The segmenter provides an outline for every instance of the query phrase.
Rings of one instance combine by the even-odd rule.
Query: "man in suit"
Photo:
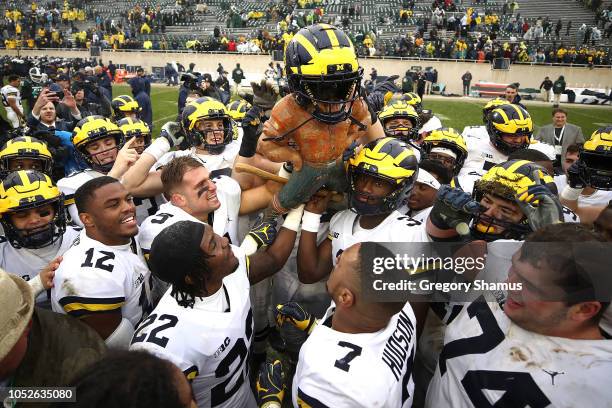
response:
[[[547,143],[554,146],[556,154],[555,167],[560,167],[561,157],[564,157],[568,146],[574,144],[583,144],[585,141],[581,127],[567,123],[567,112],[560,108],[555,108],[552,112],[553,124],[542,126],[535,137],[535,139],[541,142]]]

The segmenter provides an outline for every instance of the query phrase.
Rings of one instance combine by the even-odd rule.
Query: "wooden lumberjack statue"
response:
[[[373,110],[369,108],[360,90],[363,68],[359,67],[354,48],[346,33],[333,26],[322,23],[302,28],[287,45],[285,55],[285,68],[291,93],[275,103],[257,103],[266,99],[264,93],[275,94],[264,84],[254,91],[254,107],[244,119],[245,140],[266,110],[272,108],[270,119],[264,123],[257,151],[274,163],[290,162],[293,166],[293,171],[287,183],[273,196],[272,205],[274,212],[283,213],[306,201],[323,186],[330,191],[345,192],[348,186],[342,155],[349,146],[368,142],[384,136],[384,132]]]

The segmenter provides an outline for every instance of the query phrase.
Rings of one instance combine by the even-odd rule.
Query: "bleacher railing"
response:
[[[232,51],[199,51],[182,49],[174,50],[156,50],[134,49],[119,49],[115,50],[109,49],[103,49],[102,52],[121,53],[131,53],[138,52],[171,54],[169,53],[190,54],[218,54],[241,55],[266,55],[270,56],[273,51],[254,53],[243,53]],[[490,65],[491,63],[487,61],[481,61],[469,59],[436,58],[418,57],[380,56],[379,56],[359,56],[359,59],[376,60],[389,60],[422,61],[470,63],[478,63]],[[514,61],[511,65],[551,66],[594,68],[605,68],[612,69],[612,65],[596,65],[569,63],[552,63],[524,62]],[[23,49],[22,47],[21,51],[45,51],[49,52],[58,51],[70,51],[89,52],[91,49],[83,48],[31,48]],[[10,51],[17,51],[19,54],[20,49],[15,49]],[[6,50],[3,46],[0,50]]]

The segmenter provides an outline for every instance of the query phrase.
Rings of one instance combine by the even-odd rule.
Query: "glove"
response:
[[[254,96],[253,101],[253,105],[258,107],[265,111],[271,109],[275,104],[277,100],[278,94],[274,88],[273,84],[269,82],[264,79],[263,78],[259,84],[255,82],[251,82],[251,86],[253,91]]]
[[[258,249],[262,246],[269,245],[273,242],[276,237],[277,232],[276,228],[277,224],[276,219],[269,221],[263,219],[263,217],[259,217],[256,222],[247,235],[247,237],[251,237],[257,244]]]
[[[372,90],[371,94],[378,93],[384,97],[388,95],[388,93],[398,93],[402,90],[394,83],[399,77],[399,75],[395,75],[386,78],[383,82],[377,82]]]
[[[276,323],[279,328],[286,322],[289,322],[298,329],[307,333],[310,334],[316,324],[317,319],[309,313],[304,310],[301,305],[296,302],[290,302],[277,305],[275,312]]]
[[[168,142],[171,148],[178,146],[185,140],[185,136],[182,131],[180,124],[176,122],[166,122],[162,127],[160,133],[160,137],[165,138]]]
[[[372,124],[376,122],[376,112],[382,111],[385,105],[385,99],[384,94],[374,93],[370,93],[365,97],[371,117]]]
[[[239,155],[243,157],[253,157],[256,151],[258,141],[262,131],[262,124],[263,110],[257,106],[253,106],[247,113],[243,119],[242,123],[243,131],[243,136],[239,152]]]
[[[588,186],[588,175],[587,170],[585,164],[581,160],[577,160],[568,168],[567,173],[567,180],[570,187],[582,189]]]
[[[434,205],[430,214],[430,221],[438,228],[444,230],[459,227],[460,224],[469,224],[473,217],[480,212],[480,204],[473,199],[470,194],[458,188],[453,188],[448,185],[442,185],[439,190]],[[463,236],[465,231],[459,231]]]
[[[282,402],[285,390],[285,386],[282,380],[282,365],[279,360],[275,360],[274,363],[267,363],[262,366],[259,371],[256,386],[258,403],[260,408],[272,408],[281,407]]]
[[[357,141],[353,141],[344,151],[342,156],[343,162],[347,162],[349,159],[354,158],[357,153],[358,153],[358,149],[357,149],[359,145]]]
[[[529,187],[523,188],[517,192],[516,201],[525,215],[532,230],[536,230],[550,224],[563,222],[563,216],[562,207],[557,197],[545,185],[537,184]]]

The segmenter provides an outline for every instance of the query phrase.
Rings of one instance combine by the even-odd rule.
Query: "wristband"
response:
[[[251,237],[252,236],[247,235],[240,246],[240,248],[244,251],[247,256],[249,256],[257,252],[258,248],[257,242]]]
[[[278,173],[278,176],[282,177],[286,179],[289,179],[292,173],[292,172],[287,170],[286,165],[286,163],[284,163]]]
[[[28,282],[33,292],[35,297],[39,294],[45,290],[44,286],[42,282],[40,275],[38,275],[32,279],[31,278]]]
[[[302,218],[303,210],[306,205],[303,204],[293,209],[287,214],[282,226],[287,229],[297,232],[299,228]]]
[[[310,232],[318,233],[319,228],[320,224],[321,214],[316,214],[308,211],[304,211],[302,218],[302,230]]]
[[[145,149],[143,153],[147,153],[154,158],[156,162],[160,160],[163,155],[170,151],[170,145],[168,140],[164,137],[157,137],[150,146]]]
[[[281,408],[281,406],[278,402],[274,401],[269,401],[271,402],[267,402],[260,406],[262,407],[259,408]]]
[[[566,185],[561,193],[560,197],[568,201],[577,201],[579,198],[583,190],[582,188],[573,188],[569,185]]]

